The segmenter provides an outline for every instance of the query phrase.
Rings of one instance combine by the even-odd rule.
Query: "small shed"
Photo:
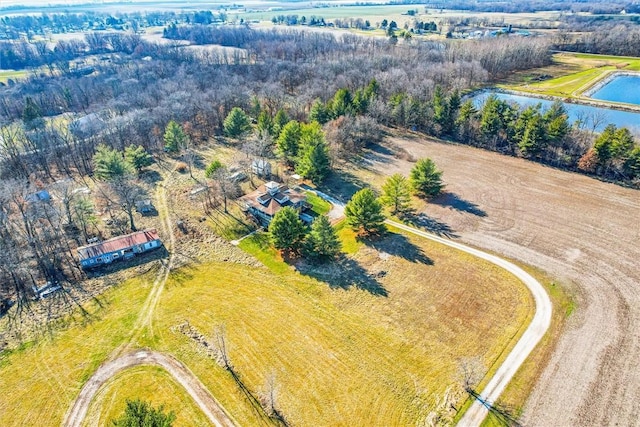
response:
[[[271,176],[272,170],[271,164],[267,160],[261,159],[254,159],[251,165],[251,169],[253,173],[261,177],[267,177]]]
[[[150,199],[146,199],[144,200],[140,200],[135,203],[136,209],[139,213],[144,214],[142,215],[149,214],[155,212],[155,208]]]

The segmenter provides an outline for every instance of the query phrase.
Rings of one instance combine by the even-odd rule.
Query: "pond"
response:
[[[595,127],[595,130],[600,131],[604,129],[610,122],[618,127],[626,127],[632,130],[640,130],[640,113],[624,111],[600,107],[569,103],[563,103],[569,115],[569,120],[572,124],[579,121],[584,129],[591,129]],[[499,92],[491,90],[487,90],[477,95],[473,98],[476,108],[481,108],[485,101],[491,94],[495,94],[500,100],[504,100],[511,103],[517,103],[523,108],[533,105],[541,104],[543,109],[550,107],[554,101],[532,97]]]
[[[607,101],[624,103],[640,105],[640,75],[617,75],[592,94],[590,98]]]

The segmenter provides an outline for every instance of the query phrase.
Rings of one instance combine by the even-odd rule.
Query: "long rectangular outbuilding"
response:
[[[113,238],[97,243],[80,247],[77,250],[82,268],[85,269],[93,268],[112,263],[113,261],[131,258],[137,254],[149,251],[161,247],[162,243],[156,229],[149,229]]]

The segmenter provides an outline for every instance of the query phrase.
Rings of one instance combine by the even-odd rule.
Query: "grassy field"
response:
[[[308,20],[312,16],[329,20],[347,18],[360,18],[371,21],[371,25],[375,26],[376,22],[380,22],[384,19],[394,19],[399,23],[410,18],[406,13],[409,9],[416,9],[411,5],[373,5],[369,6],[337,6],[331,7],[309,8],[289,9],[273,11],[260,11],[237,14],[230,13],[230,19],[236,18],[237,19],[269,21],[275,16],[284,15],[298,15],[299,17],[306,16]]]
[[[426,22],[433,21],[439,24],[454,20],[469,18],[469,13],[465,11],[430,9],[426,11],[422,5],[370,5],[346,6],[333,4],[328,7],[299,7],[274,11],[250,11],[246,13],[230,13],[229,19],[234,20],[244,19],[248,21],[254,20],[269,21],[275,16],[284,15],[295,15],[309,17],[313,16],[327,20],[351,18],[360,18],[370,21],[373,28],[384,19],[396,21],[400,27],[406,22],[410,22],[416,18]],[[527,27],[534,24],[553,27],[558,24],[559,12],[546,11],[534,13],[519,13],[515,14],[492,12],[474,12],[473,16],[491,25],[500,26],[511,24],[516,27]],[[418,11],[415,16],[410,16],[406,13],[410,10]]]
[[[9,79],[17,79],[26,77],[28,75],[28,71],[26,70],[0,70],[0,82],[6,83]]]
[[[0,355],[0,387],[2,394],[0,401],[0,426],[42,425],[43,420],[48,420],[49,425],[60,425],[64,414],[79,391],[82,385],[111,352],[126,340],[141,305],[146,297],[153,279],[148,275],[124,283],[99,297],[98,301],[86,305],[89,314],[86,318],[79,313],[72,318],[67,319],[66,325],[34,344],[27,345],[22,349]]]
[[[268,377],[275,376],[278,408],[296,425],[408,425],[423,421],[446,395],[459,396],[458,361],[477,354],[489,370],[527,324],[533,308],[528,292],[516,279],[497,267],[424,240],[393,233],[378,242],[345,242],[358,250],[347,263],[334,268],[297,265],[298,271],[271,256],[280,269],[254,268],[231,263],[215,262],[183,268],[172,272],[155,314],[153,332],[142,336],[137,345],[171,353],[189,367],[241,425],[269,425],[269,421],[239,388],[235,381],[192,341],[175,328],[186,321],[207,337],[218,326],[224,324],[232,363],[246,387],[256,396],[265,390]],[[125,339],[149,288],[150,276],[125,283],[102,296],[103,307],[91,306],[91,322],[79,318],[50,339],[3,356],[0,369],[0,388],[16,391],[5,395],[0,404],[0,425],[29,425],[44,419],[57,426],[84,380]],[[108,417],[119,410],[125,397],[150,396],[148,388],[155,384],[163,390],[173,390],[175,385],[161,374],[145,375],[133,370],[115,379],[101,394],[102,404],[93,405],[93,416]],[[181,392],[165,402],[170,410],[182,398]],[[341,231],[350,240],[354,235]]]
[[[315,301],[319,318],[299,318],[300,309],[286,311],[285,319],[267,319],[261,312],[278,310],[278,305],[295,303],[291,297],[274,297],[293,290],[273,285],[274,299],[267,301],[251,296],[256,289],[238,289],[220,299],[226,301],[233,297],[264,304],[264,308],[247,306],[232,313],[220,306],[219,322],[225,325],[250,323],[239,332],[239,342],[253,343],[253,353],[246,365],[255,367],[262,366],[263,378],[271,371],[282,372],[286,382],[282,385],[281,396],[284,413],[298,413],[297,422],[306,425],[336,425],[331,420],[336,418],[338,425],[347,425],[357,420],[367,425],[398,425],[413,424],[427,415],[451,385],[455,389],[459,359],[475,352],[456,349],[453,340],[475,348],[479,336],[453,339],[458,333],[482,320],[463,319],[481,309],[473,295],[480,291],[468,286],[495,268],[489,265],[479,266],[474,259],[457,260],[467,264],[455,275],[456,266],[442,264],[452,255],[449,249],[394,233],[379,243],[377,252],[361,241],[356,246],[352,233],[343,227],[339,234],[347,236],[346,247],[361,247],[355,258],[359,267],[373,273],[384,265],[385,277],[379,280],[378,296],[372,293],[375,284],[352,284],[344,271],[332,272],[334,276],[346,277],[341,280],[317,274],[324,282],[301,281],[288,265],[278,260],[268,266],[273,272],[290,271],[281,280],[287,278],[317,294]],[[304,371],[312,368],[325,374],[315,373],[313,383],[322,384],[322,390],[337,390],[333,408],[324,408],[318,405],[311,414],[299,406],[301,401],[321,402],[321,395],[315,386],[309,389]],[[325,372],[333,372],[343,368],[340,377],[354,370],[367,384],[350,381],[348,385],[337,378],[327,377]],[[318,324],[308,330],[334,330],[334,335],[314,334],[312,339],[297,340],[296,336],[307,336],[298,330],[309,322]],[[526,319],[531,308],[528,294],[519,296],[522,305],[515,309],[519,319]],[[374,406],[365,410],[360,404],[369,394],[377,396]],[[273,343],[265,337],[258,337],[255,328],[273,331]],[[391,254],[406,244],[404,255],[392,255],[385,261],[381,260],[379,253]],[[521,330],[513,325],[505,342],[512,342]],[[277,349],[276,342],[286,346],[273,355],[259,349]],[[254,246],[251,252],[263,259],[274,256],[267,250],[260,256]],[[424,308],[409,314],[403,307],[408,305]],[[365,381],[367,371],[383,382]],[[420,254],[426,255],[433,264],[419,262]],[[342,363],[337,367],[330,367],[336,358]],[[493,363],[484,358],[483,363],[489,368]],[[406,382],[410,377],[414,385],[408,388]],[[462,285],[465,275],[473,278]],[[436,325],[439,316],[445,325]],[[367,320],[359,324],[353,317]],[[305,359],[316,353],[312,362]],[[467,308],[466,314],[461,313],[462,306]],[[189,319],[192,325],[199,321]],[[323,356],[328,350],[331,357]],[[364,370],[358,363],[367,365]],[[451,317],[451,310],[458,312]]]
[[[618,70],[635,71],[640,71],[640,58],[586,54],[564,53],[556,53],[553,58],[554,63],[550,66],[515,74],[501,87],[521,91],[568,98],[579,98],[581,94],[608,73]],[[543,81],[535,81],[541,76],[551,76],[551,78]]]
[[[91,406],[84,425],[109,425],[110,421],[120,416],[124,410],[126,400],[141,399],[151,403],[155,407],[163,406],[172,410],[176,414],[175,426],[208,426],[209,422],[192,400],[185,392],[183,388],[179,385],[161,368],[149,366],[140,366],[124,371],[110,380],[96,397]]]

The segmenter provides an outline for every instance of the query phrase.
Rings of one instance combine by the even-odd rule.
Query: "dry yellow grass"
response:
[[[459,390],[459,360],[478,355],[489,372],[526,327],[533,308],[529,294],[518,280],[495,266],[434,243],[393,233],[377,242],[355,242],[351,233],[342,232],[352,251],[346,266],[313,268],[300,264],[301,273],[286,265],[277,271],[218,261],[187,266],[172,272],[154,316],[153,328],[142,333],[136,344],[169,353],[189,367],[240,425],[267,425],[271,422],[248,400],[231,376],[174,327],[186,321],[208,336],[216,325],[225,325],[231,360],[244,383],[255,395],[266,388],[267,379],[274,374],[278,391],[277,405],[286,417],[295,425],[412,425],[424,421],[448,390]],[[154,279],[150,275],[126,282],[102,296],[103,307],[91,304],[89,321],[78,317],[51,338],[0,358],[0,389],[7,390],[0,401],[0,425],[58,425],[85,380],[119,345],[128,340],[130,330]],[[108,418],[122,407],[126,397],[151,397],[146,380],[166,390],[175,390],[174,384],[160,373],[128,371],[102,390],[92,409],[93,417]],[[175,409],[176,400],[166,401],[168,410]],[[179,390],[174,399],[184,399]]]
[[[180,271],[168,284],[158,310],[158,348],[179,355],[211,390],[222,389],[216,396],[225,408],[242,424],[256,423],[255,413],[247,412],[247,406],[234,384],[230,389],[223,369],[197,352],[194,344],[185,337],[170,331],[171,327],[186,320],[204,334],[211,334],[216,325],[225,325],[232,363],[249,388],[256,392],[264,389],[270,375],[275,374],[281,411],[296,425],[411,425],[424,420],[449,388],[459,385],[458,366],[460,359],[477,355],[489,369],[526,326],[533,307],[528,293],[517,280],[498,268],[447,248],[417,239],[394,234],[375,245],[388,256],[370,247],[362,248],[354,259],[355,266],[379,277],[376,284],[349,285],[348,281],[335,280],[342,272],[321,271],[330,283],[319,281],[289,270],[277,275],[266,269],[250,269],[223,263],[213,263],[197,269]],[[392,254],[403,250],[411,260]]]
[[[175,425],[187,427],[196,426],[208,426],[209,422],[180,385],[175,382],[170,375],[160,368],[149,366],[139,366],[125,371],[112,378],[101,390],[92,403],[84,423],[86,426],[93,425],[108,425],[114,419],[119,417],[125,409],[127,399],[132,400],[139,399],[147,401],[155,407],[164,406],[166,412],[173,411],[176,416]]]
[[[0,389],[2,393],[0,400],[0,426],[60,425],[65,412],[79,391],[82,385],[107,356],[125,340],[153,280],[148,277],[140,277],[115,288],[98,297],[101,305],[90,303],[85,306],[91,314],[85,319],[79,313],[69,320],[68,328],[54,332],[49,337],[27,347],[2,356],[0,360]]]

